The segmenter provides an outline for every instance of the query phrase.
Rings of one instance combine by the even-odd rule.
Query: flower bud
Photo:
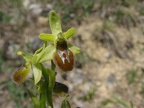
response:
[[[65,85],[61,83],[57,82],[56,81],[53,89],[54,94],[55,93],[58,94],[58,95],[63,97],[67,95],[68,91],[68,87]]]
[[[13,75],[13,79],[16,84],[22,84],[25,80],[27,76],[30,71],[30,69],[25,67],[21,67],[21,68],[17,70],[15,74]]]

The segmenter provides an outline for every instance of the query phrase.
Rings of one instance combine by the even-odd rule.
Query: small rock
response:
[[[42,46],[42,41],[37,37],[33,38],[30,40],[30,46],[32,51],[34,52],[39,48]]]
[[[112,53],[109,52],[105,53],[104,57],[105,55],[105,59],[106,57],[107,59],[111,58],[111,54]]]
[[[48,21],[48,19],[49,18],[45,17],[40,16],[38,19],[38,22],[42,25],[47,25]]]
[[[17,57],[17,52],[20,48],[20,46],[19,45],[14,43],[15,42],[10,41],[6,41],[4,45],[4,48],[2,56],[4,59],[16,59]]]
[[[47,4],[46,6],[48,10],[52,10],[53,8],[52,4]]]
[[[74,12],[73,14],[72,12],[70,15],[71,18],[74,18],[75,16]]]
[[[31,4],[29,7],[30,10],[32,10],[32,13],[35,15],[39,15],[42,11],[42,9],[39,4]]]
[[[80,69],[75,69],[75,72],[71,72],[68,77],[70,77],[67,79],[71,80],[72,83],[81,84],[83,82],[84,78],[82,72],[82,70]]]
[[[24,0],[23,2],[23,6],[27,9],[30,3],[30,0]]]
[[[115,85],[116,80],[114,74],[110,74],[107,79],[106,82],[106,86],[108,89],[112,89]]]

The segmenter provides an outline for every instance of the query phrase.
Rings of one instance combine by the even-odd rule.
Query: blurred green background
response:
[[[95,108],[144,108],[144,37],[144,0],[0,0],[0,98],[0,108],[32,108],[34,107],[27,93],[26,88],[32,89],[36,92],[36,89],[28,79],[23,85],[17,85],[13,83],[12,77],[16,70],[24,63],[23,59],[16,54],[18,50],[23,50],[32,53],[43,44],[38,38],[40,33],[50,33],[50,29],[48,23],[48,13],[55,10],[61,18],[63,31],[65,31],[71,27],[75,27],[77,32],[75,35],[69,42],[81,48],[81,52],[76,58],[75,69],[67,74],[61,73],[58,71],[57,80],[64,83],[69,87],[70,101],[72,108],[80,107],[81,108],[88,108],[86,107]],[[55,108],[60,108],[60,105],[63,99],[54,94]],[[48,67],[49,63],[47,63]]]

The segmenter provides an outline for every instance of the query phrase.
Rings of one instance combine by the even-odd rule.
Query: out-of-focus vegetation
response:
[[[21,48],[30,52],[34,52],[35,48],[39,42],[35,41],[33,38],[37,36],[42,32],[48,32],[51,30],[47,29],[47,16],[49,12],[54,10],[61,16],[64,30],[72,26],[77,27],[81,26],[85,22],[89,22],[93,23],[94,20],[99,19],[103,22],[103,27],[97,28],[94,35],[99,35],[96,37],[92,37],[100,42],[110,49],[114,51],[117,56],[123,59],[128,58],[120,52],[119,47],[115,46],[120,43],[118,43],[112,38],[114,33],[115,33],[114,28],[117,27],[122,27],[127,30],[128,30],[132,27],[141,29],[144,33],[144,27],[139,24],[144,24],[144,0],[0,0],[0,94],[2,97],[0,100],[0,108],[6,108],[8,104],[13,100],[15,104],[10,108],[25,108],[32,105],[26,105],[31,103],[28,98],[27,93],[23,86],[18,87],[12,82],[11,77],[14,73],[17,67],[24,63],[21,58],[16,55],[16,52]],[[125,78],[127,79],[127,83],[131,86],[136,86],[141,85],[139,92],[143,97],[144,91],[144,86],[143,77],[144,69],[140,67],[136,68],[133,68],[127,71],[126,70]],[[85,48],[81,54],[77,56],[78,61],[76,61],[76,65],[81,68],[89,61],[95,61],[100,64],[101,62],[90,57],[88,54],[84,53]],[[129,103],[119,99],[118,97],[113,99],[106,100],[105,99],[103,103],[106,107],[107,103],[122,105],[121,104],[128,106],[129,108],[133,108],[136,104],[133,102]],[[83,101],[92,101],[95,97],[96,91],[91,90],[80,99]],[[127,42],[125,49],[130,49],[134,47],[134,46],[131,42]],[[122,37],[115,36],[116,40]],[[30,88],[35,89],[30,85],[26,83]],[[144,49],[139,53],[143,53]],[[78,36],[79,40],[82,39]],[[144,106],[139,106],[141,108]]]

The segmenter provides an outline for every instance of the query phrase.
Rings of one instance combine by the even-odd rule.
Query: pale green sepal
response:
[[[41,33],[39,37],[41,40],[51,42],[49,43],[54,43],[55,39],[56,41],[57,36],[52,34],[49,34]]]
[[[33,62],[36,63],[40,63],[51,60],[53,59],[53,55],[56,50],[56,47],[55,49],[54,45],[50,45],[48,46],[39,53],[33,56]]]
[[[39,54],[41,52],[43,48],[42,46],[41,48],[37,49],[34,54],[35,55]]]
[[[69,49],[75,54],[81,53],[80,52],[80,48],[79,48],[75,46],[69,46]]]
[[[38,55],[34,55],[32,59],[33,64],[34,64],[38,63],[37,56]]]
[[[43,47],[42,47],[37,50],[35,52],[32,58],[31,57],[33,64],[34,64],[38,63],[37,58],[40,52],[42,51]]]
[[[67,30],[64,34],[65,38],[68,39],[76,33],[74,32],[76,32],[74,28],[71,28]]]
[[[35,85],[39,82],[42,76],[42,72],[41,65],[39,64],[36,64],[32,65],[32,67],[34,78]]]
[[[59,17],[55,12],[51,12],[49,16],[49,22],[52,33],[53,34],[57,36],[60,32],[62,32],[61,26],[61,22]]]
[[[33,55],[29,53],[22,51],[21,50],[23,58],[28,62],[30,62],[32,57],[33,57]]]

